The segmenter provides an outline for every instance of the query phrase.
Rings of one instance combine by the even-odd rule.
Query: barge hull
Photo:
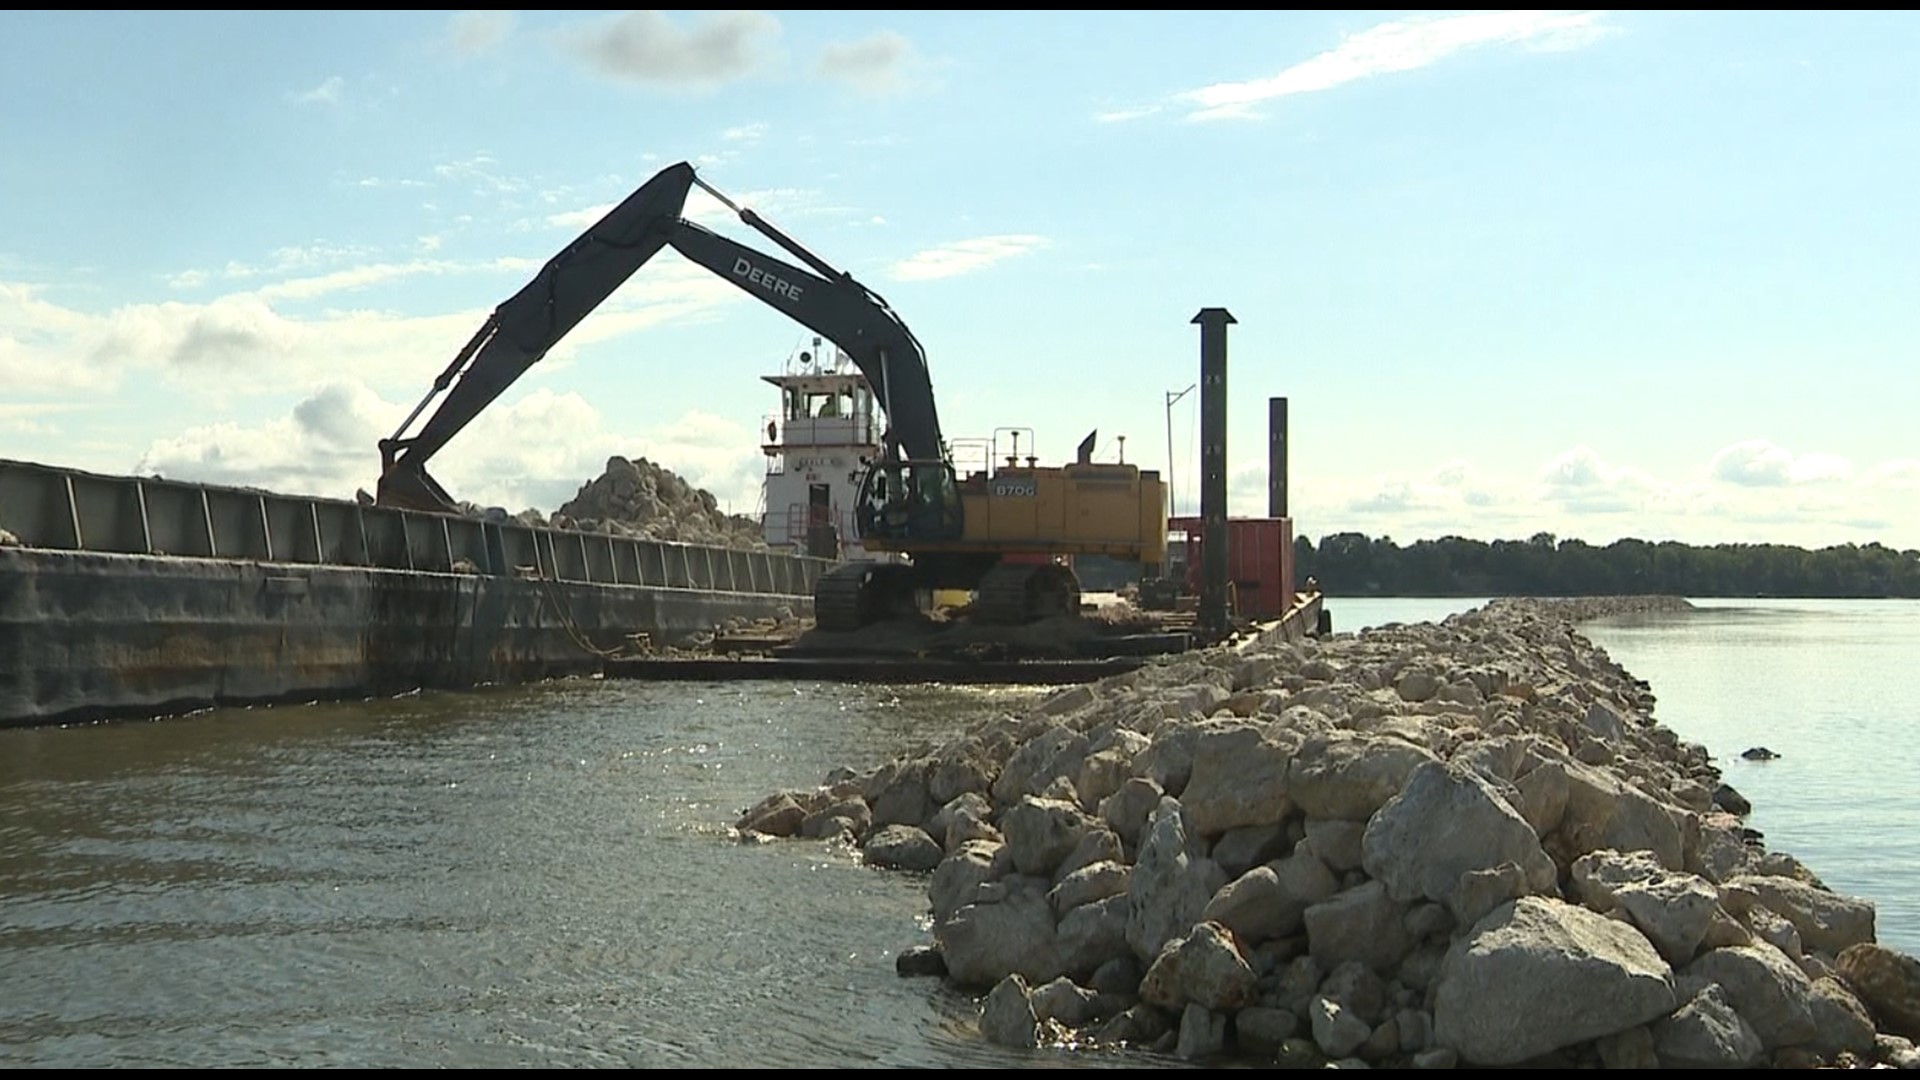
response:
[[[169,714],[215,705],[386,695],[421,688],[450,689],[598,672],[607,655],[630,650],[632,635],[712,627],[732,617],[757,618],[800,601],[763,595],[510,579],[458,574],[52,552],[0,548],[0,723],[16,724]]]

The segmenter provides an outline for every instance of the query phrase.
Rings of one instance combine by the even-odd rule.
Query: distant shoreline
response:
[[[1468,590],[1424,591],[1379,591],[1343,592],[1323,587],[1323,592],[1330,600],[1353,599],[1462,599],[1593,600],[1614,599],[1614,594],[1597,594],[1578,596],[1561,593],[1526,593],[1508,592],[1492,593]],[[1721,600],[1914,600],[1920,597],[1893,593],[1871,594],[1844,594],[1717,592],[1690,592],[1683,595],[1674,593],[1675,598]]]

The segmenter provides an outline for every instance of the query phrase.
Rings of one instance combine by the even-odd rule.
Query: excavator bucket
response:
[[[434,512],[451,513],[458,511],[458,503],[420,466],[393,466],[384,470],[378,481],[374,503],[379,506]]]

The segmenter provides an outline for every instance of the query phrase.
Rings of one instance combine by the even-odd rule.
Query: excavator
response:
[[[972,592],[970,616],[981,623],[1016,624],[1080,612],[1080,586],[1069,561],[1075,554],[1099,554],[1156,565],[1166,560],[1165,490],[1158,474],[1128,464],[1092,462],[1092,434],[1080,446],[1076,463],[1040,468],[1034,456],[990,460],[961,478],[941,429],[925,355],[913,334],[880,295],[810,252],[750,209],[741,208],[680,162],[657,173],[546,263],[532,281],[498,306],[439,376],[392,436],[379,442],[382,464],[375,504],[456,513],[459,505],[424,469],[428,460],[643,265],[667,247],[838,345],[876,389],[887,423],[878,456],[864,464],[853,518],[862,547],[879,558],[842,563],[821,576],[814,595],[815,624],[821,630],[851,630],[923,609],[935,589]],[[795,265],[707,229],[683,215],[695,184],[800,263]],[[410,436],[415,421],[443,394],[440,404]]]

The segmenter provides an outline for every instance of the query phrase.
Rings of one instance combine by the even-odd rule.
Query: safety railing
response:
[[[763,418],[761,434],[766,439],[762,444],[763,451],[771,454],[781,450],[815,447],[878,447],[881,427],[872,416],[841,416],[785,418],[769,414]]]

